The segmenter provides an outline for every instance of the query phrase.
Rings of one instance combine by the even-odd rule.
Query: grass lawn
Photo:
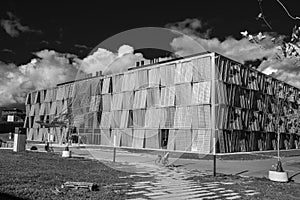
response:
[[[58,200],[73,199],[125,199],[126,197],[124,193],[115,193],[110,185],[114,183],[128,182],[130,183],[142,178],[137,178],[129,180],[120,179],[119,176],[124,176],[129,175],[129,173],[118,171],[111,168],[98,161],[96,161],[80,158],[63,158],[57,154],[49,153],[29,152],[15,153],[9,150],[0,150],[0,199],[53,199]],[[66,181],[90,182],[95,183],[99,186],[99,190],[90,192],[82,189],[76,190],[70,189],[72,190],[61,189],[61,185]],[[59,189],[58,193],[55,188]]]

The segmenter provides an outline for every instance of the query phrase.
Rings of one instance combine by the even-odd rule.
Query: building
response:
[[[300,90],[283,82],[215,53],[205,53],[145,65],[141,64],[125,72],[106,76],[97,76],[76,81],[57,85],[57,87],[33,92],[28,94],[26,102],[26,119],[24,125],[27,129],[27,140],[46,141],[48,133],[54,135],[54,142],[60,143],[65,141],[68,130],[79,134],[81,141],[86,144],[126,147],[144,149],[166,149],[172,151],[207,153],[217,152],[226,153],[231,152],[272,150],[277,148],[277,129],[280,133],[280,149],[298,148],[299,140],[299,118]],[[41,125],[35,121],[51,122],[53,119],[66,121],[68,125],[48,128]]]
[[[0,133],[10,133],[8,132],[14,133],[15,131],[15,127],[22,127],[24,123],[25,115],[25,114],[22,110],[15,108],[1,108],[0,128]]]

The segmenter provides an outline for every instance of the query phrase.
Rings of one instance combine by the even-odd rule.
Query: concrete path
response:
[[[217,173],[230,174],[237,174],[245,176],[258,177],[268,177],[268,171],[272,169],[276,165],[277,159],[275,158],[267,158],[269,159],[253,160],[221,160],[217,159]],[[137,165],[141,164],[144,166],[148,166],[152,167],[155,166],[155,159],[157,159],[157,155],[153,155],[145,153],[133,153],[123,150],[117,149],[116,154],[116,161],[125,164],[129,164],[129,163]],[[175,165],[181,168],[190,169],[196,169],[207,173],[212,174],[212,170],[213,164],[212,160],[178,159],[180,158],[170,158],[170,163]],[[112,161],[113,159],[113,152],[111,149],[89,148],[89,146],[85,146],[84,148],[78,148],[77,149],[75,145],[73,149],[72,147],[72,152],[79,156],[89,157],[89,158],[101,160]],[[300,183],[300,154],[299,156],[287,157],[282,158],[282,162],[284,170],[288,172],[289,176],[295,182]],[[63,149],[62,146],[54,145],[55,151],[59,150],[60,151]],[[38,148],[44,147],[43,145]]]
[[[276,158],[269,158],[271,159],[251,160],[217,160],[217,173],[230,174],[237,174],[245,176],[258,177],[268,177],[268,171],[272,169],[276,164],[277,161]],[[155,159],[157,159],[157,156],[144,153],[130,153],[126,151],[117,150],[116,155],[116,161],[127,164],[129,163],[136,164],[143,164],[143,166],[155,166]],[[213,161],[209,160],[181,159],[175,158],[170,158],[171,164],[172,164],[181,168],[190,169],[196,169],[207,173],[212,174]],[[288,157],[282,158],[282,162],[284,170],[287,171],[292,180],[300,184],[300,156],[295,156],[293,157]],[[71,151],[74,151],[77,155],[86,156],[94,159],[112,161],[113,157],[113,150],[93,149],[75,149]]]
[[[118,183],[113,185],[115,192],[123,191],[127,195],[127,199],[158,199],[162,200],[169,199],[175,200],[194,199],[238,199],[242,198],[246,196],[254,196],[260,193],[253,190],[247,190],[235,191],[230,189],[226,189],[228,185],[235,184],[232,182],[199,182],[191,180],[187,180],[187,178],[197,176],[205,176],[208,174],[200,172],[196,170],[176,169],[163,168],[155,169],[149,167],[145,167],[143,173],[137,173],[140,175],[133,175],[144,177],[153,176],[154,179],[151,181],[135,182],[135,184],[127,188],[125,183]],[[120,178],[128,179],[132,178],[132,175],[125,177]]]

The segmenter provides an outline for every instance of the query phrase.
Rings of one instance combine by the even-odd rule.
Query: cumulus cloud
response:
[[[180,31],[185,34],[188,34],[173,39],[170,45],[171,45],[177,55],[184,56],[207,51],[211,51],[216,52],[235,60],[244,63],[247,61],[254,61],[259,60],[263,61],[257,67],[257,69],[276,78],[287,82],[292,85],[300,87],[300,66],[299,57],[288,57],[283,56],[281,45],[286,36],[277,34],[273,32],[262,34],[267,37],[258,42],[249,40],[248,38],[236,39],[232,37],[229,37],[222,41],[217,38],[210,38],[208,32],[210,33],[211,29],[208,31],[202,28],[204,23],[196,19],[189,19],[167,26],[176,31]]]
[[[221,41],[217,38],[210,38],[210,33],[212,29],[205,23],[198,19],[186,19],[186,20],[172,24],[166,25],[173,30],[178,31],[183,33],[184,35],[173,39],[170,45],[174,49],[175,53],[181,56],[184,56],[207,51],[211,51],[219,53],[232,59],[234,59],[240,62],[244,62],[248,60],[254,60],[272,56],[278,51],[275,44],[272,40],[273,36],[266,34],[266,38],[262,41],[263,46],[249,41],[246,37],[239,40],[232,37],[228,37],[223,41]]]
[[[136,62],[142,59],[144,59],[143,58],[142,54],[138,53],[134,53],[134,48],[128,45],[121,45],[123,46],[119,47],[118,52],[112,52],[102,48],[98,48],[95,52],[83,59],[80,70],[86,73],[94,73],[98,71],[102,71],[104,75],[110,74],[112,73],[116,73],[128,70],[128,68],[134,66]]]
[[[188,18],[184,20],[179,22],[171,23],[167,24],[166,27],[167,28],[177,31],[178,31],[187,35],[194,35],[203,38],[209,38],[210,36],[210,34],[213,28],[211,27],[209,27],[209,25],[198,19],[194,18]]]
[[[12,13],[7,11],[8,19],[1,19],[0,22],[1,26],[5,31],[6,33],[12,37],[18,37],[22,32],[26,32],[41,33],[41,30],[39,30],[33,29],[28,26],[26,26],[22,25],[19,18]]]
[[[14,64],[8,64],[0,61],[0,105],[6,105],[16,103],[24,103],[24,99],[29,91],[51,87],[55,86],[58,83],[72,80],[75,78],[79,61],[76,56],[70,54],[66,54],[60,53],[50,50],[43,50],[34,54],[38,57],[33,59],[28,64],[17,66]]]
[[[75,55],[67,53],[60,53],[53,50],[42,50],[33,54],[37,57],[27,64],[18,66],[12,63],[8,64],[0,61],[0,105],[5,105],[17,103],[23,103],[27,93],[31,91],[55,86],[60,83],[77,79],[82,78],[80,75],[86,76],[86,74],[102,71],[104,75],[126,71],[130,67],[135,65],[136,61],[143,59],[143,55],[139,53],[134,53],[133,47],[126,45],[122,45],[116,53],[100,48],[96,51],[82,60]]]

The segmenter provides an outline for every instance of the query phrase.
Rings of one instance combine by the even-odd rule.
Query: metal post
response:
[[[276,94],[277,102],[277,151],[278,163],[280,160],[280,129],[279,131],[280,127],[279,123],[280,121],[280,112],[279,108],[280,106],[279,97],[278,93],[279,93],[278,85],[277,88],[277,96]]]
[[[114,133],[114,142],[113,155],[113,162],[115,162],[116,154],[116,136]]]
[[[213,145],[213,176],[216,176],[216,134],[215,115],[215,106],[216,102],[215,101],[216,83],[216,78],[215,53],[212,53],[211,56],[211,84],[212,82],[211,87],[211,129]]]
[[[113,150],[113,162],[115,162],[116,154],[116,147],[114,147]]]

